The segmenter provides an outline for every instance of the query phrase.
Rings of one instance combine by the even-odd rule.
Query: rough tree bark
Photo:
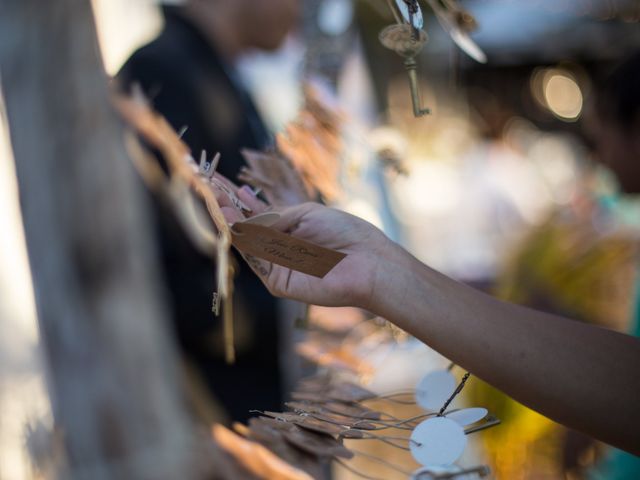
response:
[[[121,478],[159,479],[194,478],[192,458],[187,455],[194,437],[179,393],[175,349],[167,334],[167,324],[143,202],[122,142],[122,129],[109,105],[107,79],[100,60],[90,2],[86,0],[0,0],[0,71],[16,165],[31,268],[35,286],[40,328],[49,370],[49,384],[56,424],[62,427],[69,471],[62,474],[66,478],[108,479]]]

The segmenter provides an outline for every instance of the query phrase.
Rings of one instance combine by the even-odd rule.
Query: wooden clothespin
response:
[[[213,157],[211,161],[207,161],[207,155],[206,150],[202,150],[199,163],[199,174],[207,178],[211,179],[215,173],[219,162],[220,157],[220,153],[218,153]]]

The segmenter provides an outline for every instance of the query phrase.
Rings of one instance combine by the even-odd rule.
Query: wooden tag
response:
[[[322,407],[329,411],[346,416],[354,417],[369,420],[380,420],[382,414],[362,406],[355,406],[337,402],[328,402],[321,405]]]
[[[280,413],[266,411],[262,414],[283,421],[292,423],[308,430],[331,436],[335,438],[339,437],[345,430],[349,430],[349,428],[326,422],[311,417],[285,412]]]
[[[244,222],[240,222],[232,225],[232,242],[235,247],[242,252],[297,271],[320,278],[324,276],[347,255],[334,250],[330,250],[262,225]]]
[[[213,425],[212,432],[216,444],[238,461],[242,467],[258,478],[268,478],[294,480],[313,480],[313,478],[305,472],[288,464],[265,447],[255,442],[242,438],[231,431],[220,425]]]
[[[365,422],[363,419],[346,416],[324,410],[321,406],[307,403],[297,402],[287,402],[286,406],[292,409],[299,414],[305,414],[319,420],[351,428],[358,428],[362,430],[374,430],[378,427],[370,423]]]
[[[353,453],[344,447],[341,442],[330,436],[316,433],[310,430],[306,430],[292,423],[285,421],[274,420],[266,417],[255,417],[249,420],[250,427],[252,432],[269,430],[278,432],[289,443],[300,450],[318,457],[340,457],[349,459],[353,457]]]
[[[326,393],[327,396],[334,400],[347,403],[359,402],[371,399],[376,397],[375,394],[355,384],[347,382],[343,382],[332,386],[330,391]]]
[[[353,458],[354,454],[343,446],[339,441],[329,436],[316,434],[309,430],[305,430],[294,425],[294,428],[284,432],[283,435],[287,441],[299,449],[316,456],[321,457],[340,457],[348,459]]]

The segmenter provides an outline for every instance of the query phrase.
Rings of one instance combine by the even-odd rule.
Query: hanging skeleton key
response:
[[[400,14],[399,18],[390,2],[389,5],[398,20],[397,24],[388,26],[380,32],[379,39],[383,46],[395,52],[404,58],[404,63],[409,79],[414,117],[420,117],[431,112],[427,107],[423,109],[418,79],[416,57],[423,47],[427,40],[427,34],[422,28],[424,24],[422,13],[417,0],[395,0],[396,6]]]

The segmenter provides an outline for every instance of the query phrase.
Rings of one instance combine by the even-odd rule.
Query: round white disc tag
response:
[[[453,411],[449,413],[444,414],[445,417],[454,421],[464,427],[479,421],[485,418],[488,413],[487,409],[478,407],[476,408],[469,408]]]
[[[438,465],[449,465],[456,461],[462,454],[467,442],[467,438],[462,427],[454,421],[443,417],[436,417],[421,422],[413,431],[410,438],[410,450],[415,460],[425,466]]]
[[[456,387],[456,381],[454,376],[450,372],[442,370],[428,373],[417,385],[415,394],[416,398],[416,403],[426,410],[435,411],[439,410],[454,391]]]

